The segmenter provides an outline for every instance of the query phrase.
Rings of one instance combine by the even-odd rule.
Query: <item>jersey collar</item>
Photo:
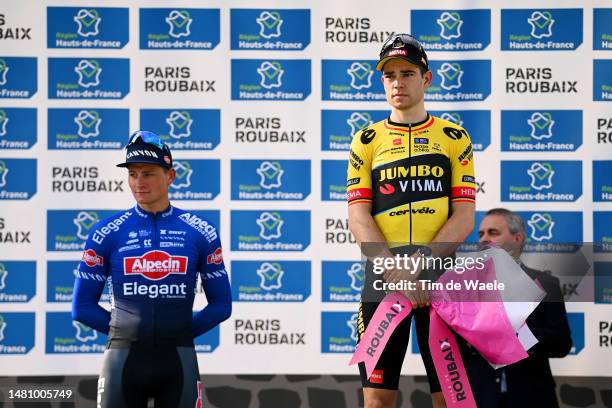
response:
[[[432,125],[434,121],[434,117],[427,113],[427,117],[422,121],[414,123],[403,123],[395,122],[388,118],[385,121],[385,127],[392,129],[406,131],[404,130],[410,129],[413,131],[420,130],[428,127]]]
[[[170,205],[164,210],[158,213],[152,213],[142,209],[137,203],[134,207],[135,212],[141,217],[143,218],[156,217],[160,217],[164,218],[173,214],[173,209],[172,205]]]

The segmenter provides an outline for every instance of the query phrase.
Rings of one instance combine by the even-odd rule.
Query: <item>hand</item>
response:
[[[427,307],[431,304],[429,291],[421,288],[421,282],[416,281],[416,285],[415,290],[405,291],[400,292],[408,298],[411,302],[414,309],[421,307]]]
[[[417,280],[422,268],[422,261],[420,255],[417,253],[413,254],[413,255],[400,265],[395,265],[395,267],[387,270],[384,274],[385,281],[391,283],[395,283],[399,282],[403,280],[410,281]]]

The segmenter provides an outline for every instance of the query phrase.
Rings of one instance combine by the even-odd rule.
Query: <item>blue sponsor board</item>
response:
[[[357,324],[357,313],[347,312],[324,312],[321,313],[321,353],[353,353],[358,339]]]
[[[83,353],[103,353],[106,348],[106,344],[107,336],[79,322],[72,320],[71,312],[46,312],[46,319],[45,342],[45,354],[52,354]]]
[[[130,132],[129,109],[100,109],[84,108],[80,109],[48,108],[48,146],[49,150],[72,149],[84,150],[91,149],[120,149],[125,146]]]
[[[382,82],[380,81],[381,73],[376,70],[377,60],[322,60],[322,100],[375,101],[386,101]]]
[[[29,200],[36,194],[37,182],[37,163],[36,159],[16,159],[0,158],[0,200]]]
[[[220,143],[221,133],[221,112],[217,109],[140,109],[140,129],[147,129],[156,133],[173,150],[212,150]]]
[[[355,261],[322,261],[322,302],[359,302],[365,278],[364,263]]]
[[[574,151],[582,145],[582,133],[583,115],[581,110],[501,110],[501,139],[502,151]]]
[[[481,101],[486,99],[491,93],[491,60],[462,60],[460,61],[429,61],[429,68],[433,74],[432,85],[426,90],[425,97],[425,101],[455,102],[468,101]]]
[[[212,353],[216,349],[217,349],[220,343],[220,329],[218,325],[204,334],[194,339],[194,345],[196,353]]]
[[[177,50],[204,50],[213,49],[220,43],[220,9],[146,8],[141,8],[139,12],[140,40],[140,49],[147,49],[162,50],[166,49]]]
[[[0,98],[9,98],[16,99],[31,98],[37,91],[37,59],[28,57],[0,57]]]
[[[596,304],[612,304],[612,262],[594,262],[593,266],[594,270],[594,283],[595,287],[594,300]]]
[[[231,62],[231,74],[232,100],[304,100],[311,94],[311,60],[256,60],[234,59]]]
[[[129,59],[123,58],[48,58],[48,99],[122,99],[130,92],[130,66]]]
[[[323,201],[347,201],[346,193],[347,183],[346,177],[348,164],[348,160],[322,160],[321,164],[322,168],[321,175],[321,196]]]
[[[457,111],[446,110],[442,111],[429,111],[430,114],[451,122],[463,127],[468,131],[474,151],[484,151],[490,145],[491,139],[491,111],[487,110],[463,110]]]
[[[305,9],[230,9],[231,45],[231,50],[278,50],[282,51],[301,50],[305,49],[310,43],[310,9]]]
[[[491,21],[491,11],[483,9],[473,10],[411,10],[411,32],[421,43],[426,51],[480,51],[486,49],[490,43]]]
[[[594,252],[612,252],[612,212],[594,211],[593,214],[593,232]]]
[[[479,237],[478,232],[479,226],[486,213],[487,212],[481,211],[475,211],[475,227],[467,237],[464,242],[458,247],[457,252],[472,252],[478,250]]]
[[[303,200],[311,194],[311,160],[231,160],[231,178],[232,182],[231,195],[231,200]]]
[[[36,261],[8,261],[0,260],[0,303],[7,302],[29,302],[35,294],[36,290]]]
[[[582,194],[582,161],[501,161],[501,201],[576,201]]]
[[[0,312],[0,354],[26,354],[34,347],[35,331],[35,314],[25,312]]]
[[[173,160],[173,167],[176,172],[176,177],[169,189],[169,198],[172,200],[212,200],[220,193],[220,160],[215,159],[207,160],[193,159],[195,160]]]
[[[47,210],[47,251],[83,251],[85,242],[94,225],[99,221],[118,212],[114,210]]]
[[[303,302],[311,295],[311,265],[309,261],[279,261],[267,260],[265,261],[231,261],[231,277],[232,299],[236,301],[273,302]]]
[[[124,47],[129,42],[129,8],[81,7],[47,7],[47,48],[102,48],[119,49]]]
[[[501,9],[501,49],[515,51],[536,51],[551,50],[555,51],[574,50],[582,44],[583,38],[583,9]]]
[[[0,108],[0,149],[30,149],[37,141],[37,110],[34,108]]]
[[[73,261],[47,261],[47,302],[53,303],[58,302],[68,303],[72,302],[75,279],[80,262],[75,260]],[[109,302],[110,298],[108,290],[108,285],[105,285],[100,301],[105,302]]]
[[[593,50],[612,50],[612,28],[610,24],[612,20],[612,8],[593,8]]]
[[[612,59],[602,60],[595,59],[593,62],[593,101],[612,101]]]
[[[310,244],[310,211],[277,211],[271,210],[267,211],[231,210],[231,251],[304,251]]]
[[[611,178],[612,170],[612,161],[593,161],[593,202],[612,202],[612,182]]]
[[[349,151],[351,142],[354,134],[360,130],[372,124],[385,119],[389,116],[389,110],[321,110],[321,117],[322,151]]]
[[[584,349],[585,345],[585,320],[584,313],[576,313],[568,312],[567,316],[570,329],[572,341],[572,347],[569,353],[571,355],[577,355]]]

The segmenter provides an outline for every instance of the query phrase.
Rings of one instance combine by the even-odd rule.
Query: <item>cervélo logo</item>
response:
[[[122,49],[129,42],[129,8],[105,8],[47,7],[47,48],[95,48]]]
[[[311,265],[309,261],[273,261],[231,261],[231,277],[232,299],[236,301],[275,302],[304,302],[311,294]]]
[[[173,150],[212,150],[219,144],[221,135],[221,112],[217,109],[140,109],[140,129],[148,129],[159,135],[162,140]]]
[[[91,328],[79,322],[72,320],[71,312],[46,312],[45,349],[45,354],[68,353],[103,353],[106,348],[106,335],[102,334]]]
[[[377,61],[373,60],[322,60],[322,100],[376,101],[385,101],[384,89],[380,80],[380,73],[375,70]]]
[[[612,101],[612,59],[601,60],[596,58],[593,62],[593,101]]]
[[[491,111],[487,110],[466,110],[456,111],[446,110],[444,111],[429,111],[430,114],[444,120],[451,122],[468,130],[470,134],[470,138],[472,145],[474,151],[483,151],[490,145],[491,139]]]
[[[574,151],[582,145],[582,110],[501,110],[501,139],[502,151]]]
[[[49,150],[72,149],[82,150],[87,149],[97,150],[108,149],[121,149],[125,144],[125,135],[129,133],[129,109],[84,109],[48,108],[48,146]]]
[[[230,9],[231,40],[231,50],[303,50],[310,44],[310,9],[293,9],[289,10],[273,9]]]
[[[0,200],[29,200],[36,194],[37,178],[37,163],[36,159],[12,159],[0,158]]]
[[[29,149],[37,142],[37,112],[35,108],[0,108],[0,149]]]
[[[48,99],[122,99],[130,92],[130,66],[129,59],[119,58],[103,58],[89,59],[67,58],[48,58],[48,74],[49,82]]]
[[[231,160],[231,177],[232,181],[231,200],[303,200],[311,194],[311,160]]]
[[[321,314],[321,353],[353,353],[358,339],[358,332],[357,328],[358,322],[358,314],[349,312],[327,312],[323,311]]]
[[[151,49],[162,50],[166,49],[179,50],[207,50],[215,48],[220,40],[220,9],[195,9],[141,8],[139,12],[140,32],[140,49]]]
[[[141,256],[133,257],[124,257],[123,261],[124,267],[124,275],[129,276],[140,275],[149,280],[156,281],[161,280],[170,275],[186,275],[188,266],[188,258],[184,256],[171,255],[164,251],[158,250],[154,250],[146,253]]]
[[[231,251],[304,251],[310,244],[310,211],[268,211],[232,210],[231,215]]]
[[[442,101],[446,102],[469,101],[481,101],[486,99],[491,93],[491,60],[462,60],[460,61],[429,61],[429,67],[433,75],[432,84],[426,91],[425,96],[425,101]]]
[[[322,160],[321,165],[321,199],[324,201],[346,201],[347,197],[346,193],[347,189],[347,185],[346,176],[348,164],[348,160]]]
[[[22,303],[29,302],[35,294],[36,284],[36,261],[0,261],[0,303],[9,302]]]
[[[411,10],[411,33],[422,43],[424,50],[445,51],[478,51],[486,49],[490,43],[491,19],[491,10]]]
[[[362,129],[371,125],[388,117],[389,111],[377,110],[321,110],[321,117],[322,151],[349,151],[353,135]]]
[[[31,98],[37,91],[37,59],[26,57],[0,57],[0,98]]]
[[[175,160],[172,165],[176,172],[176,176],[169,190],[169,197],[173,200],[212,200],[220,193],[220,160],[198,160]],[[199,183],[195,180],[206,177],[207,183]]]
[[[501,161],[501,201],[576,201],[582,194],[582,162],[578,161]]]
[[[593,8],[593,50],[612,50],[612,28],[610,25],[610,21],[612,21],[612,8]]]
[[[573,50],[579,47],[583,40],[583,9],[501,9],[501,49],[514,51]]]
[[[35,329],[35,313],[13,312],[4,312],[0,314],[0,354],[26,354],[34,347]]]
[[[612,224],[612,212],[608,211],[593,211],[593,242],[595,243],[594,252],[612,252],[612,233],[610,227]]]
[[[363,262],[339,261],[322,261],[322,302],[359,302],[365,278],[365,271]]]
[[[612,201],[612,184],[610,176],[612,173],[612,161],[593,161],[593,202],[608,202]]]
[[[232,100],[304,100],[311,94],[311,60],[258,60],[232,59],[231,64],[231,74]]]

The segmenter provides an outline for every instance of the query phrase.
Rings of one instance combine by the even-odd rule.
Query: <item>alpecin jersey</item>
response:
[[[371,201],[373,217],[390,247],[429,243],[445,223],[450,216],[451,202],[475,202],[475,184],[473,158],[473,150],[469,136],[465,129],[451,122],[428,115],[423,122],[412,124],[395,123],[387,119],[373,124],[356,133],[351,144],[347,181],[347,196],[349,204]]]

